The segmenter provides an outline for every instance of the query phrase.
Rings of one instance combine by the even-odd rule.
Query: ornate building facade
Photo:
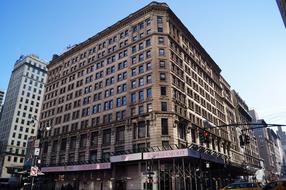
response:
[[[48,66],[48,77],[40,121],[40,127],[52,126],[52,130],[44,132],[41,142],[42,146],[41,150],[42,170],[46,175],[45,180],[46,188],[54,186],[58,188],[68,183],[77,188],[90,189],[99,188],[120,189],[174,189],[183,188],[204,189],[208,186],[215,189],[224,185],[227,181],[244,172],[239,170],[243,157],[238,146],[234,140],[238,138],[236,129],[215,127],[228,124],[236,121],[236,114],[233,97],[230,87],[220,74],[221,70],[211,57],[166,4],[153,2],[85,41],[75,46],[61,55],[55,56]],[[209,132],[208,141],[203,141],[201,136],[205,129]]]

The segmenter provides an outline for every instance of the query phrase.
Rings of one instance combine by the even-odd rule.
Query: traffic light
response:
[[[207,131],[205,130],[201,132],[200,135],[200,142],[205,143],[209,143],[210,141],[210,133]]]

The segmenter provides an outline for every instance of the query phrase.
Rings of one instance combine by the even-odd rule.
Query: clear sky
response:
[[[222,74],[230,84],[240,95],[250,107],[255,109],[261,118],[265,118],[268,123],[281,123],[286,124],[286,73],[286,31],[275,0],[241,0],[237,1],[225,0],[169,0],[165,1],[207,51],[210,55],[222,69]],[[128,15],[151,2],[147,0],[112,0],[108,1],[102,0],[56,0],[42,1],[34,0],[26,1],[16,0],[14,1],[2,1],[0,7],[0,89],[6,91],[13,65],[20,55],[34,53],[43,59],[49,61],[54,53],[60,53],[69,45],[79,43],[83,41]]]

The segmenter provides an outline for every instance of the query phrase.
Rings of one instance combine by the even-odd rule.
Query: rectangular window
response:
[[[131,96],[131,101],[132,103],[136,103],[136,93],[132,93]]]
[[[116,119],[117,121],[121,120],[121,112],[116,112]]]
[[[136,57],[133,57],[132,60],[132,64],[136,64]]]
[[[91,133],[90,142],[90,146],[93,147],[97,146],[98,144],[98,132],[93,132]]]
[[[160,48],[159,51],[159,56],[165,56],[165,50],[162,48]]]
[[[145,122],[139,122],[138,125],[138,138],[145,138],[146,136],[146,129]]]
[[[160,79],[161,81],[165,81],[166,79],[166,74],[164,73],[160,73]]]
[[[161,102],[161,111],[167,111],[167,102]]]
[[[151,56],[151,51],[149,50],[150,51],[146,51],[146,58],[150,58]]]
[[[146,70],[148,71],[152,69],[152,66],[150,62],[148,63],[146,63]]]
[[[169,141],[162,141],[162,145],[164,149],[170,149],[170,146]]]
[[[131,83],[131,87],[132,89],[136,88],[136,80],[133,80]]]
[[[166,96],[166,86],[161,86],[160,89],[161,96]]]
[[[164,37],[158,37],[158,44],[162,45],[163,43],[164,45]]]
[[[123,127],[119,127],[117,128],[116,129],[116,143],[119,144],[120,144],[124,143],[124,138],[125,134],[124,136],[125,128]]]
[[[151,39],[147,39],[145,43],[145,45],[146,47],[151,46]]]
[[[161,16],[157,16],[157,24],[162,24],[163,22],[163,17]]]
[[[132,75],[132,76],[136,76],[136,68],[132,68],[132,73],[131,71]]]
[[[140,115],[144,113],[144,107],[143,106],[139,106],[138,111],[139,116]]]
[[[122,105],[126,105],[127,104],[127,100],[126,96],[123,96],[122,99]]]
[[[76,147],[76,136],[72,136],[74,137],[71,137],[70,142],[70,149],[75,149]]]
[[[96,161],[97,159],[97,150],[93,150],[91,151],[90,152],[90,160],[92,161]]]
[[[160,60],[159,65],[160,68],[165,68],[165,61]]]
[[[194,143],[196,143],[196,133],[195,129],[191,129],[191,135],[193,144]]]
[[[144,101],[144,92],[143,91],[139,91],[139,101]]]
[[[151,75],[147,75],[146,80],[147,84],[153,83],[152,82],[152,76]]]
[[[87,141],[87,134],[82,134],[80,137],[80,148],[82,148],[86,147]]]
[[[147,98],[153,97],[152,96],[152,88],[148,88],[147,91]]]
[[[107,130],[103,130],[103,142],[102,142],[104,146],[109,145],[110,145],[111,141],[111,129],[105,129]]]
[[[148,17],[145,21],[145,22],[148,27],[151,23],[151,19],[149,18]]]
[[[102,159],[106,161],[106,160],[110,158],[110,153],[108,149],[102,149]]]
[[[144,79],[143,78],[139,78],[139,82],[138,86],[143,86],[144,84]]]
[[[116,106],[119,107],[121,106],[121,98],[117,98],[116,101]]]
[[[132,53],[136,53],[136,46],[133,46],[132,49]]]
[[[161,118],[161,129],[162,135],[168,135],[168,119],[166,118]]]
[[[143,43],[140,43],[139,46],[139,50],[142,50],[144,47]]]
[[[157,30],[159,32],[163,32],[163,27],[158,27]]]
[[[67,139],[65,138],[66,139],[62,139],[61,144],[60,150],[63,151],[67,150],[66,149]]]
[[[143,54],[139,54],[139,62],[143,61],[144,59],[144,55]]]
[[[138,69],[139,73],[143,73],[144,72],[144,68],[143,65],[139,66]]]
[[[147,105],[147,112],[151,112],[152,110],[152,104],[150,103],[148,104]]]

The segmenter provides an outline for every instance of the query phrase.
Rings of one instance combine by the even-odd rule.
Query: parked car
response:
[[[277,180],[279,181],[274,181],[266,184],[263,188],[263,190],[286,190],[286,180]]]
[[[234,183],[230,184],[220,190],[262,190],[262,188],[259,183],[246,182],[244,183]]]

